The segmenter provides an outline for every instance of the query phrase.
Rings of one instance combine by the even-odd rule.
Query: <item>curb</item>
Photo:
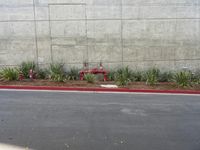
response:
[[[10,86],[6,85],[4,86],[0,86],[0,89],[5,89],[22,90],[42,90],[63,91],[70,91],[93,92],[110,92],[133,93],[152,93],[175,94],[200,94],[200,91],[188,90],[147,90],[135,89],[117,88],[88,88],[80,87],[82,88],[76,87],[64,87],[46,86]]]

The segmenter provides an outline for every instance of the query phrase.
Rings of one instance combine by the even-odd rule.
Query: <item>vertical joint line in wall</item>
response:
[[[52,46],[52,39],[51,26],[50,12],[50,8],[48,4],[48,17],[49,25],[49,29],[50,43],[50,51],[51,63],[53,63],[53,59]]]
[[[198,0],[197,1],[197,3],[196,8],[198,13],[197,14],[197,18],[200,18],[200,1]],[[198,21],[198,28],[197,26],[198,32],[198,37],[197,37],[199,42],[200,38],[200,21]],[[199,44],[197,49],[200,50],[200,47]]]
[[[35,32],[34,30],[35,34],[35,38],[36,50],[36,59],[37,69],[39,65],[38,58],[38,41],[37,30],[36,17],[36,11],[35,0],[33,0],[33,7],[34,21],[34,28]]]
[[[86,60],[82,60],[85,61],[89,62],[87,61],[89,61],[88,50],[88,32],[87,25],[88,27],[87,16],[87,4],[85,4],[85,30],[86,34],[85,32],[86,36]]]
[[[197,14],[197,18],[200,18],[200,1],[198,0],[197,1],[197,3],[196,8],[198,13]],[[198,33],[197,38],[199,42],[200,38],[200,21],[198,21],[197,29],[198,31],[197,30]],[[200,46],[198,43],[197,45],[197,51],[199,51],[200,50]]]
[[[122,56],[121,57],[122,61],[121,59],[122,63],[122,67],[124,63],[123,61],[125,61],[123,59],[124,55],[123,57],[124,53],[123,51],[124,51],[123,37],[123,18],[122,14],[123,16],[123,11],[122,0],[120,0],[120,16],[121,26],[121,30],[120,34],[122,34],[120,36],[121,40],[120,38],[121,42],[121,54]]]
[[[176,12],[175,25],[175,41],[177,41],[177,25],[178,27],[177,19],[178,13],[177,15],[178,12],[177,3],[175,3]],[[173,69],[177,68],[176,67],[176,48],[174,48],[174,63],[173,61],[174,68]]]
[[[197,4],[196,8],[198,13],[196,14],[198,14],[197,18],[200,18],[200,1],[198,0],[197,0]],[[198,21],[198,25],[197,30],[198,28],[198,34],[197,39],[199,43],[200,39],[200,21]],[[197,55],[200,50],[200,46],[198,43],[197,46],[196,53]],[[200,65],[197,66],[200,67]]]

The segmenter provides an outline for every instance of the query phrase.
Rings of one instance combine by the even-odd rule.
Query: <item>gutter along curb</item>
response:
[[[69,91],[92,92],[105,92],[128,93],[155,93],[172,94],[200,94],[200,91],[190,90],[162,90],[144,89],[135,89],[117,88],[93,88],[75,87],[65,87],[47,86],[17,86],[5,85],[1,86],[0,85],[0,89],[4,89],[21,90],[41,90],[62,91]]]

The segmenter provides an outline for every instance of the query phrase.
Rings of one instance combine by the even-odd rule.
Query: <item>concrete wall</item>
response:
[[[106,67],[112,68],[130,65],[131,68],[144,69],[154,66],[164,69],[180,69],[183,67],[189,67],[192,69],[200,68],[200,0],[0,0],[0,66],[21,64],[22,61],[33,60],[37,62],[42,66],[47,65],[52,62],[62,62],[66,63],[66,67],[76,66],[81,68],[84,61],[89,61],[91,66],[96,66],[101,60]]]

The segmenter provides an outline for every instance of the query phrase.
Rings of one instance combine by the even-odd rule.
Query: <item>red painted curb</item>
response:
[[[3,86],[0,86],[0,89],[13,89],[30,90],[46,90],[63,91],[83,91],[100,92],[120,92],[125,93],[123,92],[138,93],[158,93],[175,94],[200,94],[200,91],[186,90],[147,90],[135,89],[117,88],[94,88],[72,87],[64,87],[46,86],[12,86],[7,85]]]

